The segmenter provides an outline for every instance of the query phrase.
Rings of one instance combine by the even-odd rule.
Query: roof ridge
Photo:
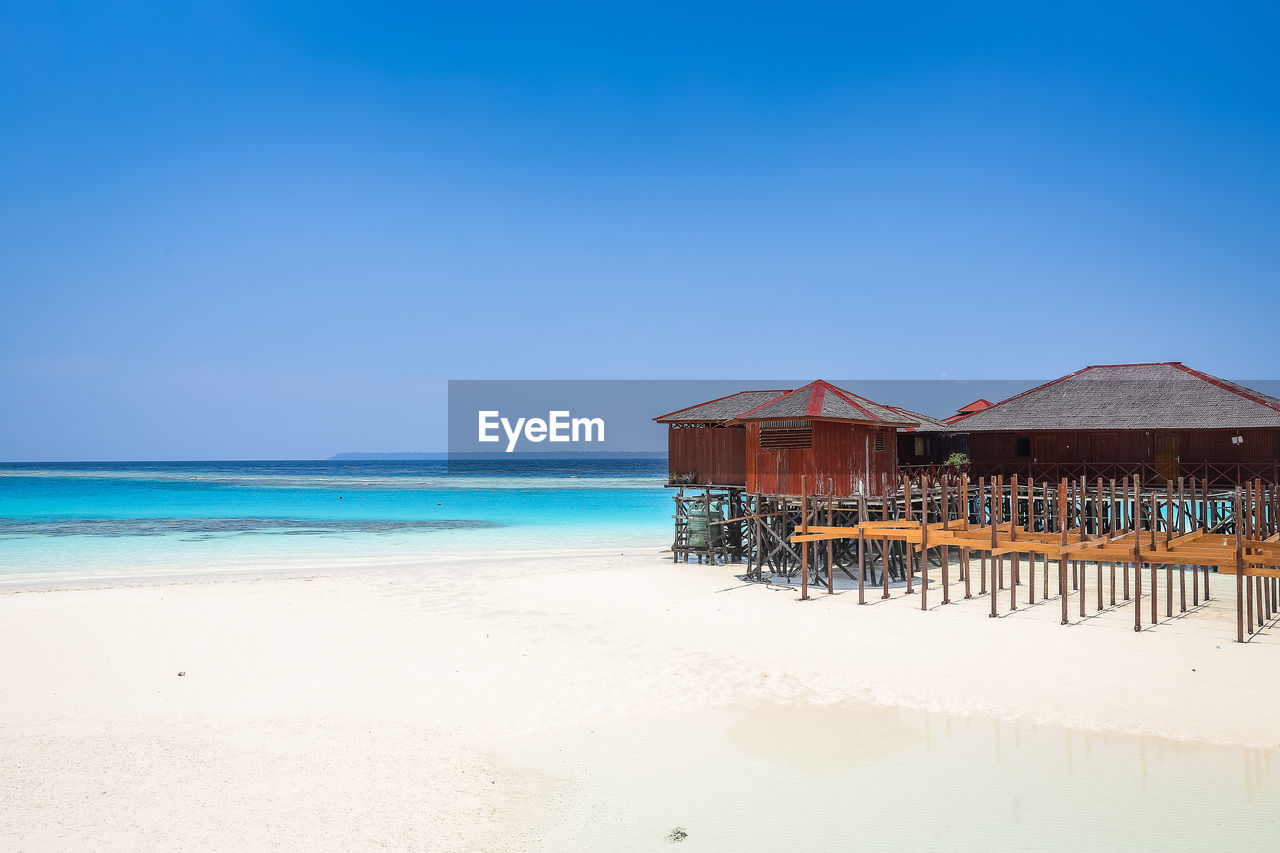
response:
[[[751,417],[763,410],[808,390],[809,396],[804,415],[788,416],[796,419],[805,417],[824,418],[820,413],[825,402],[825,396],[829,391],[835,397],[862,413],[865,418],[831,418],[859,422],[866,421],[888,425],[907,425],[912,421],[891,421],[877,414],[857,401],[890,412],[894,411],[891,407],[854,394],[838,387],[825,380],[816,379],[779,397],[761,404],[737,416],[732,420],[743,420]]]
[[[883,421],[883,418],[878,418],[869,410],[850,397],[856,396],[865,402],[872,403],[874,402],[859,395],[855,395],[836,386],[824,382],[825,385],[835,392],[838,397],[874,419]],[[891,408],[880,404],[874,404],[879,405],[883,408]]]
[[[1280,411],[1280,406],[1267,400],[1261,399],[1253,394],[1254,390],[1186,366],[1178,362],[1173,362],[1172,365],[1202,380],[1236,394],[1251,401],[1267,407],[1276,411]]]
[[[816,384],[820,380],[816,380],[786,392],[781,396],[765,402],[737,416],[738,420],[754,413],[767,406],[774,404]]]
[[[820,416],[826,392],[826,388],[819,380],[812,384],[806,410],[806,415],[813,416]]]
[[[1088,365],[1076,373],[1097,368],[1120,367],[1153,366],[1161,365],[1182,366],[1182,362],[1178,361],[1166,361],[1162,362],[1151,362],[1119,363]]]

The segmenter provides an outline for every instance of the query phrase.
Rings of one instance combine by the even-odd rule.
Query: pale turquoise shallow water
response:
[[[370,563],[429,561],[440,556],[495,551],[650,547],[658,551],[669,543],[671,498],[661,485],[665,475],[665,460],[471,462],[451,468],[446,462],[263,462],[0,465],[0,585],[252,571],[354,567]]]
[[[530,737],[508,743],[501,754],[516,765],[537,769],[567,787],[531,817],[544,850],[664,850],[674,828],[688,834],[677,849],[716,851],[996,850],[1243,851],[1275,849],[1280,820],[1280,759],[1275,750],[1210,745],[857,704],[829,706],[765,706],[592,726],[592,731]]]

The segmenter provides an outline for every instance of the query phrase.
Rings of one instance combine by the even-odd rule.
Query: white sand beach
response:
[[[830,849],[824,838],[868,838],[866,823],[787,810],[789,793],[759,791],[792,772],[826,790],[834,774],[890,756],[918,741],[970,728],[992,729],[1007,772],[1017,750],[1059,750],[1055,727],[1066,727],[1066,767],[1128,749],[1141,750],[1144,791],[1154,762],[1207,750],[1206,766],[1247,767],[1240,789],[1272,815],[1280,790],[1269,770],[1280,736],[1268,713],[1280,700],[1280,637],[1272,631],[1236,645],[1232,578],[1213,577],[1213,604],[1135,635],[1129,606],[1060,627],[1056,601],[988,619],[986,597],[921,612],[916,595],[858,604],[853,590],[798,603],[798,590],[739,582],[740,567],[676,564],[653,552],[457,559],[423,566],[107,588],[6,592],[0,605],[0,848],[16,850],[404,849],[451,850],[596,849],[661,849],[677,840],[690,849],[776,848],[775,841],[799,830],[798,848]],[[850,720],[875,734],[850,741]],[[751,792],[743,768],[762,774]],[[965,848],[963,828],[948,847]]]

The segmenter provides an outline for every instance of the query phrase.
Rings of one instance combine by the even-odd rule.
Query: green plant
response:
[[[971,461],[967,454],[960,452],[953,452],[947,459],[944,464],[947,466],[958,467],[968,465]]]

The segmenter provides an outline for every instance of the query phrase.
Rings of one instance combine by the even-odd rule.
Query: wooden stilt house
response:
[[[1144,482],[1161,482],[1186,477],[1221,485],[1240,483],[1260,478],[1273,483],[1280,479],[1280,399],[1174,362],[1090,366],[992,405],[951,424],[951,430],[967,435],[973,476],[1018,475],[1044,480],[1140,476]]]

